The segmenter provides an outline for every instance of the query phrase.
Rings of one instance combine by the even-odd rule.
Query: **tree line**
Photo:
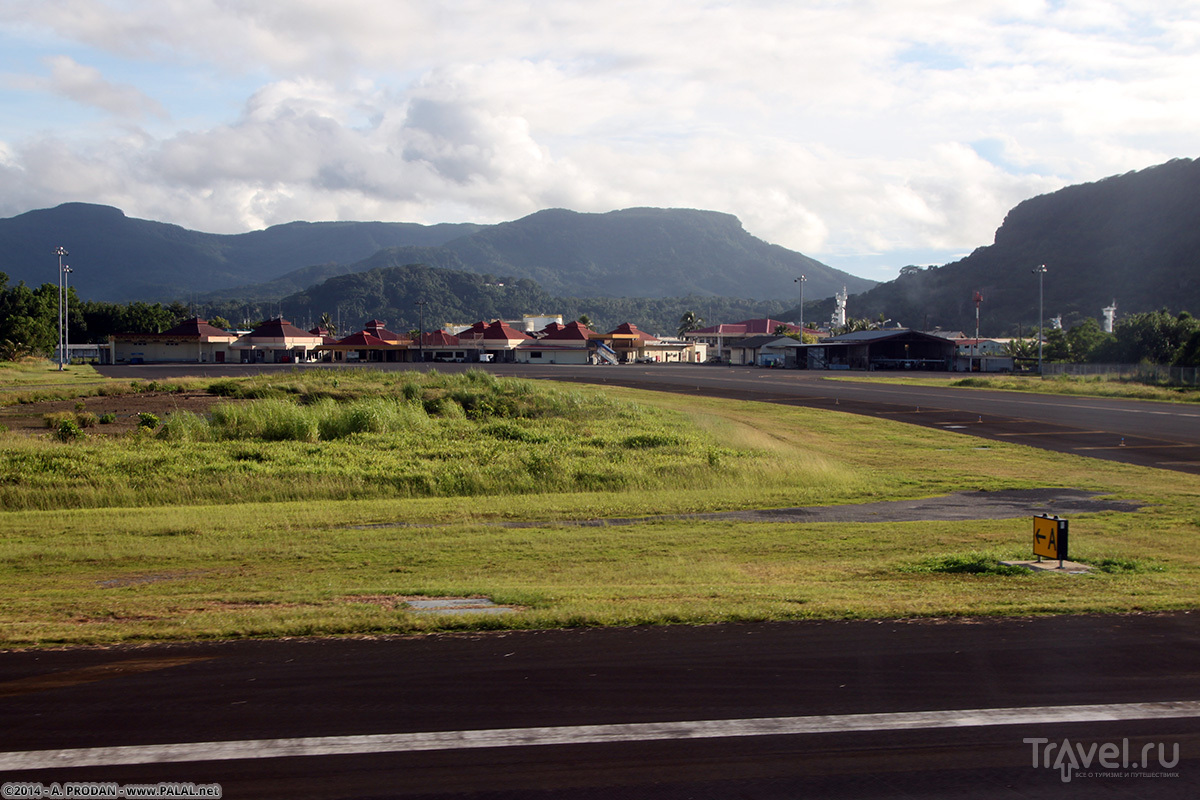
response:
[[[30,355],[51,354],[58,344],[59,286],[47,283],[33,289],[22,281],[10,287],[8,275],[0,271],[0,360],[14,360]],[[69,287],[67,296],[68,340],[77,343],[106,341],[109,335],[117,333],[157,333],[170,329],[191,316],[189,307],[178,301],[167,305],[137,301],[123,304],[80,300],[73,287]]]
[[[1086,318],[1068,329],[1053,329],[1045,332],[1041,355],[1045,361],[1076,363],[1149,363],[1193,367],[1200,366],[1200,319],[1187,312],[1174,315],[1164,309],[1159,311],[1128,314],[1116,322],[1112,333],[1105,332],[1095,318]],[[1037,339],[1016,339],[1010,345],[1008,353],[1019,358],[1038,358]]]

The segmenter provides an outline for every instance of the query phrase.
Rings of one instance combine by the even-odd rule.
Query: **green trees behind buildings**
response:
[[[1117,322],[1111,334],[1103,331],[1095,319],[1089,318],[1068,330],[1051,330],[1046,332],[1044,355],[1046,360],[1082,363],[1139,363],[1172,364],[1182,366],[1200,366],[1200,320],[1186,311],[1174,316],[1164,310],[1126,315]]]

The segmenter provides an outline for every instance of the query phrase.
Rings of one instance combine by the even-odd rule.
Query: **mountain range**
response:
[[[497,225],[360,222],[292,223],[238,235],[207,234],[164,223],[129,218],[113,207],[71,203],[0,220],[0,271],[32,285],[57,282],[54,248],[65,246],[74,272],[70,281],[84,299],[119,302],[134,300],[274,300],[337,276],[393,264],[423,264],[468,272],[535,280],[548,292],[567,295],[664,297],[690,294],[764,299],[800,293],[793,280],[804,273],[808,298],[831,295],[844,285],[857,292],[870,288],[875,282],[839,271],[805,256],[751,236],[734,216],[710,211],[640,208],[591,215],[556,208]]]
[[[795,277],[807,276],[805,320],[828,319],[834,291],[849,288],[848,315],[875,320],[881,316],[910,327],[974,330],[975,296],[980,296],[980,331],[990,335],[1025,333],[1058,316],[1067,327],[1115,302],[1120,314],[1158,310],[1200,312],[1200,160],[1179,160],[1030,198],[1011,209],[990,244],[953,263],[935,267],[905,266],[896,280],[877,285],[751,236],[734,216],[710,211],[639,208],[594,215],[551,209],[498,225],[359,222],[291,223],[240,235],[205,234],[162,223],[127,218],[118,208],[74,203],[0,220],[0,272],[33,285],[56,282],[54,248],[61,244],[71,251],[72,284],[83,299],[118,301],[183,299],[251,314],[250,305],[298,308],[310,315],[336,311],[332,299],[350,315],[413,317],[421,303],[434,303],[467,321],[520,303],[540,302],[563,307],[528,309],[540,313],[584,309],[585,313],[647,314],[664,330],[678,309],[706,308],[710,324],[720,312],[799,320],[799,309],[785,307],[799,295]],[[453,284],[463,297],[438,298],[435,293]],[[437,276],[429,268],[478,277]],[[479,308],[459,302],[466,296],[478,298]],[[415,286],[425,294],[405,296]]]
[[[1200,312],[1200,160],[1178,159],[1147,169],[1069,187],[1019,203],[1007,214],[992,243],[951,264],[925,269],[906,267],[898,278],[849,298],[848,315],[875,319],[881,314],[912,327],[974,330],[975,294],[980,293],[980,330],[996,335],[1037,329],[1040,305],[1047,321],[1059,316],[1067,329],[1085,317],[1100,318],[1102,309],[1115,301],[1118,314],[1160,310]],[[1043,264],[1045,273],[1033,272]]]

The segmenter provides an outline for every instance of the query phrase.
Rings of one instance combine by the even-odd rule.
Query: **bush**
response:
[[[211,429],[205,417],[186,411],[178,411],[168,415],[158,433],[159,438],[177,441],[197,442],[202,441],[211,441],[213,437]]]
[[[138,415],[138,428],[152,429],[156,428],[160,424],[160,420],[158,416],[149,412],[140,412]]]
[[[50,429],[56,429],[60,426],[62,422],[69,420],[75,422],[75,412],[61,411],[63,412],[53,412],[45,414],[43,417],[46,427]]]
[[[84,434],[82,428],[72,419],[63,419],[59,423],[55,431],[54,435],[59,441],[66,442],[82,438]]]
[[[242,397],[242,391],[240,383],[234,380],[222,380],[211,383],[207,388],[207,392],[212,395],[227,397]]]
[[[100,424],[111,424],[116,421],[116,417],[115,413],[110,412],[106,412],[100,416],[98,420]]]

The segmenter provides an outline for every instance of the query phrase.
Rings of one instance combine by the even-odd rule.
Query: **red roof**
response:
[[[460,345],[460,337],[447,333],[441,329],[436,331],[422,334],[419,341],[422,346],[443,347],[454,347]]]
[[[483,321],[479,321],[466,330],[460,332],[458,335],[460,339],[467,338],[478,338],[482,337],[488,326]]]
[[[481,337],[486,340],[497,340],[501,339],[508,340],[523,340],[533,338],[526,334],[513,328],[500,320],[496,320],[485,328]]]
[[[368,322],[364,327],[365,331],[377,337],[390,342],[397,342],[404,338],[400,335],[387,329],[384,322],[376,319]]]
[[[585,326],[576,321],[574,321],[564,326],[559,326],[553,331],[546,334],[542,339],[551,341],[558,340],[588,341],[593,336],[592,332]],[[555,322],[551,325],[557,325]]]
[[[295,338],[310,339],[315,335],[297,327],[283,318],[279,317],[265,322],[243,338],[278,338],[282,339]]]
[[[659,341],[656,337],[645,333],[641,331],[632,323],[624,323],[609,333],[610,336],[631,336],[635,337],[641,342]]]
[[[335,343],[338,346],[384,347],[392,344],[365,331],[362,331],[343,338]]]
[[[227,337],[233,335],[226,331],[216,327],[199,317],[196,317],[185,321],[164,332],[162,336],[187,337],[216,336],[223,336]]]

